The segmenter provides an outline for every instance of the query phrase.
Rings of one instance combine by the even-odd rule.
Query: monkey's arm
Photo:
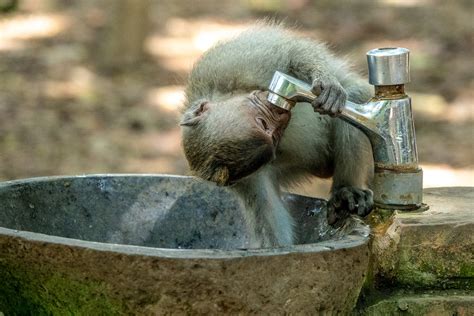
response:
[[[370,189],[370,182],[373,177],[374,168],[372,150],[369,140],[359,129],[339,119],[335,119],[333,129],[338,132],[333,134],[334,154],[333,152],[334,168],[333,181],[331,191],[331,197],[328,203],[328,220],[331,225],[340,219],[346,218],[350,212],[362,216],[366,216],[371,211],[373,204],[373,195]]]

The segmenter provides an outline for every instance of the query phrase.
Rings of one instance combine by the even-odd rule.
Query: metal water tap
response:
[[[404,48],[378,48],[368,52],[367,57],[369,72],[369,83],[375,86],[375,95],[367,104],[358,104],[347,101],[339,117],[360,129],[367,135],[372,145],[375,165],[375,172],[373,186],[375,204],[380,207],[394,209],[419,209],[422,205],[422,171],[418,164],[417,149],[410,97],[404,93],[404,84],[410,82],[409,63],[409,50]],[[307,83],[277,71],[274,76],[269,87],[268,102],[290,111],[297,102],[310,102],[317,97],[311,91],[311,86]]]

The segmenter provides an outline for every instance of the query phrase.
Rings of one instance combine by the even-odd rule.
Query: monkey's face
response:
[[[238,95],[233,97],[211,102],[204,100],[193,105],[184,114],[182,123],[183,129],[183,145],[185,154],[193,172],[204,179],[215,182],[219,185],[230,185],[258,170],[261,167],[275,158],[276,149],[290,118],[290,112],[271,105],[266,99],[267,92],[255,91],[247,95]]]

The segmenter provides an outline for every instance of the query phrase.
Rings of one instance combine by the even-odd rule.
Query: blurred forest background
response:
[[[0,180],[53,175],[95,173],[162,173],[185,174],[189,171],[180,146],[179,112],[183,96],[183,86],[194,61],[207,49],[219,40],[232,36],[257,20],[267,17],[284,20],[303,34],[326,41],[335,52],[348,57],[362,75],[367,76],[365,52],[373,48],[387,46],[401,46],[411,49],[412,82],[407,89],[413,99],[419,155],[425,174],[425,186],[474,185],[473,58],[474,0],[362,0],[356,1],[312,0],[80,0],[0,0]],[[300,193],[326,195],[328,184],[323,181],[307,185]]]

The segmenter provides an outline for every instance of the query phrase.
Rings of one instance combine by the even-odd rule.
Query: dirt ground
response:
[[[372,48],[386,46],[401,46],[411,49],[412,82],[407,90],[413,96],[419,157],[425,169],[425,186],[474,185],[473,73],[473,1],[458,1],[425,0],[334,1],[282,0],[205,0],[201,1],[167,0],[152,2],[150,31],[146,43],[146,57],[140,63],[113,73],[103,73],[96,65],[96,56],[108,10],[94,1],[42,1],[24,0],[15,12],[0,15],[0,180],[63,174],[108,173],[164,173],[187,174],[187,165],[180,147],[179,113],[186,76],[197,57],[218,40],[232,35],[257,20],[266,17],[285,20],[287,24],[310,36],[327,41],[334,51],[349,58],[360,72],[366,76],[365,52]],[[328,184],[319,182],[307,186],[303,193],[325,195]]]

